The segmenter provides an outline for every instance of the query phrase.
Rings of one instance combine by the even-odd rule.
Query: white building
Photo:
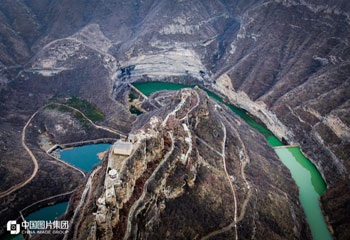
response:
[[[108,173],[110,177],[110,178],[114,179],[117,178],[118,173],[117,172],[115,169],[113,169],[108,172]]]
[[[128,156],[132,153],[133,147],[133,143],[129,142],[126,142],[119,140],[114,144],[113,149],[113,153],[117,155],[124,155]]]

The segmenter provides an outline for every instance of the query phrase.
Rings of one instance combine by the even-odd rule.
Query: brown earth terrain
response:
[[[113,154],[113,148],[105,158],[99,176],[95,181],[76,216],[82,216],[79,221],[74,221],[71,232],[67,235],[68,239],[128,239],[132,238],[145,239],[261,239],[312,239],[309,231],[298,198],[298,190],[288,171],[279,160],[272,149],[268,147],[262,135],[252,129],[238,117],[232,115],[230,110],[212,100],[201,90],[184,89],[174,94],[164,93],[164,106],[143,118],[139,119],[132,132],[137,138],[131,156],[120,156]],[[118,177],[113,180],[108,174],[109,166],[116,166]]]
[[[343,213],[349,214],[349,204],[350,108],[349,68],[350,2],[346,0],[223,0],[212,1],[154,0],[134,1],[94,0],[88,1],[52,0],[2,0],[0,7],[0,192],[5,192],[29,179],[35,169],[34,163],[22,143],[21,134],[26,123],[36,111],[50,102],[63,102],[67,98],[74,96],[84,99],[103,112],[105,118],[97,123],[126,134],[137,124],[135,115],[129,113],[126,103],[128,84],[133,81],[162,81],[201,85],[224,97],[229,102],[246,110],[270,129],[275,135],[291,144],[299,144],[303,152],[315,165],[326,181],[328,189],[322,200],[322,205],[336,236],[340,239],[347,238],[350,218],[341,217]],[[52,143],[63,143],[111,136],[109,132],[88,127],[82,122],[70,126],[69,121],[79,121],[69,114],[46,109],[36,116],[26,130],[26,145],[38,160],[38,173],[28,184],[0,200],[1,225],[18,216],[18,211],[28,203],[39,200],[39,196],[47,197],[74,189],[81,180],[80,174],[66,166],[53,163],[39,146],[41,140],[38,136],[60,124],[62,132],[50,137]],[[141,109],[149,111],[158,105],[156,101],[148,101]]]

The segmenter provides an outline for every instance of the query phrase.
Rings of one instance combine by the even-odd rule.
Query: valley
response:
[[[6,233],[6,222],[27,215],[51,204],[69,201],[68,208],[62,218],[70,221],[70,232],[64,236],[49,236],[53,239],[130,239],[323,239],[347,239],[350,234],[349,204],[350,110],[349,60],[350,6],[346,0],[217,0],[213,1],[163,0],[159,1],[69,0],[2,0],[0,10],[0,236]],[[137,136],[130,155],[121,157],[110,147],[97,167],[79,166],[61,160],[55,151],[90,144],[128,141],[129,134]],[[110,179],[109,168],[115,168],[115,179]],[[32,239],[48,239],[39,235]]]
[[[283,163],[288,167],[292,174],[293,178],[296,182],[299,188],[300,193],[299,197],[307,217],[314,239],[332,239],[322,215],[322,214],[319,204],[319,197],[323,194],[326,189],[326,185],[324,181],[315,166],[307,159],[303,156],[298,146],[284,146],[282,142],[278,139],[267,129],[256,122],[243,110],[231,105],[226,104],[234,113],[241,117],[251,126],[256,129],[265,136],[266,140],[270,146],[274,147],[277,154]],[[154,92],[164,90],[177,90],[188,87],[185,85],[164,83],[160,82],[142,83],[134,83],[134,85],[143,93],[147,96],[151,95]],[[207,90],[208,95],[221,102],[224,102],[221,98]],[[307,181],[311,178],[311,182]],[[304,174],[299,174],[304,171]]]

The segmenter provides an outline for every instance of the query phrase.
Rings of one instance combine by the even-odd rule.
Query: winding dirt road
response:
[[[156,175],[174,151],[174,139],[173,132],[169,132],[169,134],[171,141],[171,149],[169,150],[148,179],[146,181],[143,187],[143,191],[141,196],[135,202],[131,207],[128,215],[127,222],[127,228],[123,239],[125,240],[129,239],[131,233],[132,227],[132,220],[133,216],[137,216],[141,210],[142,209],[137,209],[141,203],[141,202],[145,200],[147,192],[147,189],[150,183],[155,177]],[[136,215],[135,213],[136,210]]]
[[[229,117],[225,115],[225,119],[224,120],[235,134],[239,141],[242,148],[239,154],[240,159],[241,163],[241,175],[248,189],[247,196],[244,200],[242,204],[242,208],[238,217],[237,216],[238,205],[237,202],[237,193],[235,188],[233,185],[229,175],[226,168],[225,154],[226,134],[226,128],[223,122],[221,121],[222,128],[224,133],[222,148],[222,153],[220,153],[200,138],[196,138],[207,146],[213,151],[219,155],[223,158],[224,170],[230,184],[234,199],[235,210],[234,215],[234,221],[228,225],[223,228],[214,231],[202,238],[202,240],[209,239],[209,238],[227,231],[234,227],[235,229],[235,239],[238,240],[237,223],[242,221],[245,215],[247,206],[251,198],[252,194],[252,188],[247,179],[245,173],[245,167],[250,161],[249,155],[245,145],[242,140],[239,133],[235,127],[233,127],[229,120]]]
[[[36,111],[29,119],[26,123],[22,131],[22,144],[23,146],[30,156],[34,165],[34,169],[30,177],[24,181],[20,183],[13,186],[7,190],[3,192],[0,193],[0,198],[7,196],[17,190],[21,188],[30,182],[36,175],[39,168],[37,159],[36,158],[32,152],[28,147],[25,142],[25,140],[26,130],[32,120],[36,115],[36,114],[42,110],[45,106]]]
[[[224,134],[223,138],[222,147],[222,152],[221,154],[223,162],[224,170],[229,183],[231,188],[232,193],[234,200],[234,219],[232,223],[225,227],[212,232],[201,239],[201,240],[205,240],[210,238],[214,236],[227,231],[234,227],[235,231],[235,240],[238,240],[237,221],[237,210],[238,206],[237,199],[237,195],[236,190],[231,181],[230,176],[227,171],[226,164],[226,155],[225,151],[226,139],[227,134],[226,133],[226,128],[222,121],[221,120],[222,129]]]
[[[139,215],[142,209],[138,209],[143,201],[145,201],[146,196],[148,187],[150,183],[155,177],[156,175],[167,161],[173,152],[175,147],[175,138],[172,131],[168,131],[171,141],[171,147],[170,149],[163,158],[151,175],[146,181],[143,187],[143,191],[141,195],[137,201],[132,205],[128,214],[127,221],[127,227],[123,239],[125,240],[130,238],[131,232],[134,226],[133,227],[132,221],[135,216]],[[195,91],[196,97],[196,103],[191,109],[187,111],[185,116],[179,120],[183,122],[182,126],[183,126],[185,133],[186,131],[188,136],[185,140],[189,147],[184,157],[181,161],[185,164],[189,155],[192,151],[192,137],[189,126],[188,121],[188,117],[189,113],[199,106],[200,100],[199,95]],[[166,116],[162,123],[162,126],[165,127],[170,116],[176,116],[176,114],[184,105],[188,98],[192,97],[191,92],[190,93],[183,91],[182,96],[181,102],[177,105],[175,109]]]
[[[40,108],[34,113],[31,116],[26,123],[22,131],[22,140],[21,138],[22,145],[31,157],[34,167],[33,171],[30,177],[24,181],[15,185],[11,187],[7,190],[3,192],[0,193],[0,198],[6,197],[7,196],[19,189],[23,187],[33,180],[37,173],[39,168],[38,161],[34,154],[33,153],[26,144],[26,130],[35,116],[41,111],[45,108],[50,105],[57,105],[66,107],[81,114],[87,121],[96,128],[105,130],[118,135],[125,137],[125,135],[118,131],[107,127],[101,126],[96,124],[91,120],[83,113],[79,110],[75,108],[63,104],[55,103],[49,103],[51,104],[47,104]],[[86,175],[85,174],[78,170],[80,172],[84,175]],[[77,170],[74,166],[73,169]],[[72,166],[65,164],[68,166],[72,167]]]
[[[123,137],[127,137],[124,134],[119,131],[103,126],[101,126],[96,124],[91,120],[82,112],[79,110],[75,108],[64,104],[54,103],[48,105],[56,105],[63,106],[79,113],[87,120],[88,120],[90,124],[94,126],[94,127],[98,129],[102,129],[121,136]]]

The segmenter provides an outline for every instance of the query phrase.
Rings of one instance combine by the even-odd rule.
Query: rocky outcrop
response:
[[[211,99],[201,90],[184,89],[175,93],[163,92],[163,98],[157,93],[158,102],[163,106],[140,119],[132,133],[136,135],[137,140],[134,144],[134,150],[130,156],[115,155],[112,147],[103,164],[103,174],[92,183],[93,188],[90,197],[98,200],[86,199],[78,215],[85,217],[78,222],[73,222],[73,227],[67,238],[74,236],[78,239],[207,239],[261,239],[265,237],[271,239],[311,239],[309,231],[298,198],[298,192],[289,172],[278,159],[273,150],[267,146],[262,135],[252,129],[240,119],[232,114],[229,109]],[[112,178],[108,172],[113,170],[117,172]]]
[[[218,1],[148,0],[138,1],[90,0],[62,1],[36,0],[3,0],[0,7],[0,132],[1,152],[11,152],[15,147],[8,143],[14,141],[18,132],[27,118],[54,95],[79,96],[87,99],[101,109],[106,115],[106,123],[126,133],[130,130],[135,117],[118,101],[124,97],[122,89],[131,81],[143,81],[158,80],[191,84],[200,84],[215,91],[233,103],[247,110],[262,122],[278,137],[300,145],[303,151],[318,168],[330,188],[349,181],[350,133],[349,40],[349,1],[343,0],[320,1],[316,0],[252,0]],[[17,163],[17,156],[1,161],[2,165]],[[158,106],[155,100],[146,109],[153,109],[152,104]],[[348,199],[340,194],[339,199]],[[15,178],[14,171],[10,179]]]
[[[144,55],[136,57],[131,57],[127,62],[123,62],[118,72],[119,78],[123,79],[124,77],[128,77],[132,79],[138,79],[144,76],[154,79],[163,79],[167,77],[181,77],[187,75],[198,79],[202,81],[205,80],[205,68],[202,64],[198,55],[192,50],[187,49],[179,47],[171,48],[165,49],[154,54]]]

